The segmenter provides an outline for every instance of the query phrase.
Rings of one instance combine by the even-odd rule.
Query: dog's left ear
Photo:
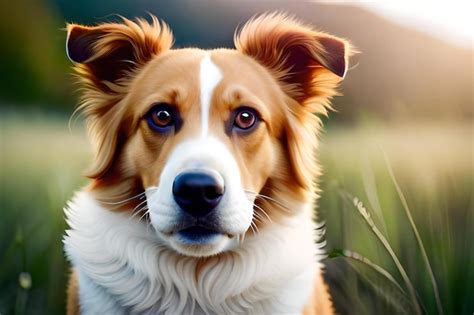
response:
[[[286,150],[291,169],[297,184],[306,192],[313,187],[313,174],[318,171],[313,156],[313,151],[316,145],[316,138],[314,134],[319,130],[320,121],[311,113],[326,114],[330,108],[330,99],[337,94],[337,87],[346,74],[348,67],[348,59],[352,51],[351,45],[345,40],[316,30],[299,22],[295,19],[280,13],[270,13],[251,19],[235,36],[234,40],[237,50],[254,59],[268,70],[291,100],[286,101],[289,108],[285,133]]]
[[[291,97],[307,107],[312,112],[319,112],[326,113],[330,98],[336,94],[336,89],[340,81],[345,77],[348,67],[348,59],[351,52],[351,45],[345,40],[322,32],[316,31],[292,18],[280,13],[272,13],[259,16],[250,20],[235,36],[234,40],[237,50],[253,58],[269,70],[282,85],[283,90]]]

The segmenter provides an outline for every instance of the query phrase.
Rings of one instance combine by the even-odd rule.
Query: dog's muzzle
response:
[[[174,199],[184,213],[181,224],[182,228],[177,233],[187,242],[202,242],[211,237],[220,234],[220,229],[216,219],[217,215],[215,210],[219,204],[224,194],[224,181],[221,175],[215,171],[198,169],[200,170],[189,170],[182,172],[175,177],[172,189]]]
[[[183,211],[196,218],[203,217],[211,213],[218,205],[221,200],[224,193],[224,180],[217,172],[209,170],[193,170],[189,171],[185,171],[176,176],[174,180],[172,190],[174,199]]]

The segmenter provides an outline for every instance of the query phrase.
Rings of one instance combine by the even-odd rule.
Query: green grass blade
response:
[[[423,260],[428,271],[430,279],[432,284],[438,311],[439,314],[444,314],[442,305],[437,284],[432,268],[423,243],[417,228],[410,211],[408,204],[404,195],[397,181],[392,168],[388,159],[387,155],[383,152],[385,162],[391,179],[395,187],[411,226],[422,254]]]
[[[401,286],[393,277],[389,272],[382,267],[376,264],[366,257],[356,252],[345,249],[340,250],[332,250],[328,255],[329,258],[340,257],[344,257],[361,263],[367,266],[388,280],[398,289],[405,295],[408,295],[405,291]]]
[[[379,240],[388,253],[395,264],[407,288],[416,312],[417,314],[421,314],[421,310],[417,299],[415,290],[405,270],[399,260],[397,256],[390,245],[388,241],[375,224],[370,214],[359,199],[353,196],[347,192],[343,191],[343,196],[350,201],[362,216],[375,235]]]
[[[362,168],[361,176],[363,185],[369,204],[374,211],[378,218],[386,235],[388,234],[388,232],[383,213],[378,196],[378,193],[375,181],[375,176],[369,161],[368,162],[369,157],[365,156],[364,158],[361,158],[361,170]]]

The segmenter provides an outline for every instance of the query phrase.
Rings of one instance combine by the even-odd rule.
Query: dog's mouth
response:
[[[200,226],[192,226],[181,230],[176,233],[179,238],[185,243],[194,244],[201,244],[210,242],[215,237],[222,235],[219,231],[212,229]]]
[[[183,255],[194,257],[206,257],[217,254],[232,247],[234,237],[233,237],[219,229],[209,227],[209,226],[196,225],[182,227],[169,233],[159,233],[166,238],[165,239],[168,245],[174,250]]]
[[[215,220],[208,220],[200,218],[193,218],[187,217],[166,231],[162,231],[160,232],[169,237],[174,238],[180,243],[187,245],[207,245],[212,243],[221,236],[225,236],[231,239],[233,236],[223,230]]]

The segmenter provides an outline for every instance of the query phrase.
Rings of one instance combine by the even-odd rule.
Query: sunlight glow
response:
[[[413,0],[373,1],[346,1],[322,1],[329,4],[346,4],[364,7],[374,12],[382,15],[401,24],[405,24],[430,33],[435,36],[442,39],[465,47],[472,47],[474,36],[474,20],[472,16],[474,6],[474,2],[468,1]]]

